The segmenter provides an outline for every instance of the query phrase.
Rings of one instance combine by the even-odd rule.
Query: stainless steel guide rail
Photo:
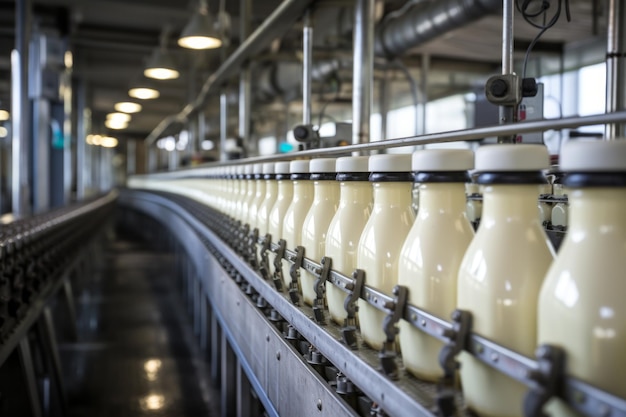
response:
[[[406,302],[406,289],[398,286],[391,296],[363,284],[363,271],[356,271],[351,278],[325,267],[325,262],[316,262],[305,257],[303,249],[288,250],[284,241],[271,242],[271,236],[258,237],[258,233],[226,220],[226,217],[203,205],[188,198],[165,193],[157,197],[153,194],[139,191],[131,191],[128,195],[154,199],[160,204],[172,206],[174,210],[213,246],[215,254],[232,268],[240,279],[248,284],[247,291],[263,299],[261,305],[269,306],[385,412],[392,416],[417,415],[433,415],[433,409],[442,415],[452,415],[461,403],[460,394],[450,380],[456,369],[456,356],[462,351],[468,352],[489,366],[519,381],[530,388],[524,404],[525,416],[539,416],[544,404],[554,396],[560,397],[581,413],[590,416],[602,415],[626,417],[626,400],[609,394],[565,374],[563,350],[550,346],[539,346],[536,358],[528,358],[471,332],[471,314],[463,311],[454,311],[451,322],[432,315]],[[387,314],[386,327],[388,338],[394,335],[395,324],[402,318],[421,331],[445,343],[440,360],[446,376],[438,386],[418,383],[414,378],[401,374],[395,356],[374,351],[357,343],[358,337],[348,323],[342,328],[325,322],[323,313],[301,305],[300,299],[274,282],[263,261],[259,263],[256,257],[260,247],[262,260],[269,250],[281,256],[280,262],[288,262],[293,266],[291,280],[297,279],[297,268],[304,268],[319,278],[318,282],[328,280],[346,293],[346,305],[349,318],[351,313],[349,306],[359,298]]]
[[[149,174],[151,178],[170,179],[207,176],[208,172],[203,168],[208,168],[229,165],[236,165],[285,160],[304,157],[315,157],[346,154],[399,147],[463,141],[480,140],[486,137],[503,136],[551,130],[558,130],[598,124],[617,123],[626,123],[626,111],[612,112],[587,116],[578,116],[555,119],[545,119],[533,121],[524,121],[512,124],[484,127],[414,136],[346,146],[307,150],[289,153],[243,159],[230,161],[226,164],[222,163],[209,163],[190,168],[185,168],[173,171]]]

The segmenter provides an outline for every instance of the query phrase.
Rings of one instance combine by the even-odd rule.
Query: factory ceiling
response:
[[[175,41],[197,5],[197,1],[153,0],[31,0],[33,5],[33,26],[44,32],[55,31],[66,38],[74,57],[74,77],[85,84],[88,105],[92,110],[94,125],[103,123],[106,113],[113,111],[114,102],[128,100],[127,92],[131,83],[140,78],[147,60],[159,43],[159,38],[165,26],[171,28],[167,43],[181,74],[178,80],[156,82],[161,93],[160,99],[142,101],[143,111],[134,116],[126,132],[127,137],[143,138],[165,117],[179,111],[197,92],[202,82],[239,43],[240,1],[224,1],[225,10],[232,18],[230,47],[206,51],[191,51],[180,48]],[[400,57],[417,77],[423,54],[429,54],[432,67],[428,75],[430,97],[437,97],[461,88],[469,88],[473,80],[483,80],[491,73],[498,71],[501,54],[501,16],[490,14],[410,49]],[[543,36],[535,49],[536,53],[558,58],[565,46],[603,38],[606,25],[606,0],[570,0],[572,20],[569,24],[563,18]],[[352,2],[345,0],[324,0],[316,3],[315,20],[315,60],[323,60],[333,56],[344,56],[348,65],[351,49],[350,21],[352,14]],[[10,52],[14,44],[14,1],[0,0],[0,106],[8,106],[10,98]],[[291,33],[257,61],[279,60],[298,61],[301,35],[298,27],[294,27]],[[517,14],[515,22],[516,58],[520,58],[538,30],[531,27]],[[280,4],[279,0],[254,0],[252,4],[252,28],[257,27]],[[382,19],[405,5],[403,1],[386,1],[378,6],[378,18]],[[217,104],[210,101],[206,111],[210,116],[217,114]],[[209,0],[209,9],[216,13],[220,7],[219,0]],[[430,3],[438,0],[418,0],[414,3]],[[465,80],[459,85],[450,85],[457,79]],[[462,78],[464,73],[476,76]],[[344,71],[349,79],[350,72]]]

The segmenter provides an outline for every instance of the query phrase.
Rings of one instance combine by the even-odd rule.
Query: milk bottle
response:
[[[337,211],[330,223],[326,238],[326,255],[332,258],[332,268],[346,276],[351,276],[357,264],[357,248],[360,237],[370,215],[372,207],[372,184],[368,181],[369,177],[368,165],[369,157],[364,156],[338,158],[336,164],[337,174],[336,178],[340,185],[340,199]],[[331,283],[326,282],[326,291],[329,313],[332,319],[339,324],[343,325],[347,315],[344,305],[346,294]]]
[[[626,306],[624,299],[626,288],[624,273],[626,269],[626,142],[622,141],[603,142],[569,142],[562,148],[561,169],[567,174],[562,183],[568,189],[570,216],[569,228],[555,261],[549,270],[540,293],[538,312],[538,344],[547,343],[562,347],[566,352],[566,373],[622,398],[626,398]],[[547,409],[553,417],[577,415],[560,401],[554,400]]]
[[[277,162],[275,166],[276,181],[278,185],[278,191],[276,201],[269,212],[268,225],[268,231],[272,237],[272,242],[277,243],[283,236],[283,222],[285,214],[293,199],[293,184],[290,178],[290,162]],[[271,268],[273,268],[274,262],[276,256],[274,252],[269,252],[268,257]]]
[[[366,274],[365,284],[390,295],[397,282],[398,263],[401,247],[414,220],[414,213],[412,207],[412,194],[411,155],[402,154],[371,155],[369,162],[370,180],[373,184],[373,210],[359,240],[357,252],[357,267],[364,270]],[[383,321],[385,314],[363,300],[359,300],[359,315],[361,332],[364,342],[374,349],[380,350],[386,338],[383,329]]]
[[[309,164],[309,160],[295,160],[290,163],[291,180],[293,181],[293,199],[286,212],[283,223],[283,237],[286,241],[287,249],[294,250],[298,246],[302,245],[302,225],[307,214],[311,206],[313,198],[313,183],[310,179]],[[289,273],[291,264],[288,262],[283,262],[283,278],[287,288],[291,280]]]
[[[313,180],[314,195],[312,204],[304,220],[302,228],[302,244],[305,249],[305,256],[318,263],[325,254],[325,246],[328,227],[337,209],[339,201],[339,185],[336,180],[336,158],[318,158],[310,161],[311,182]],[[300,278],[304,302],[312,306],[316,296],[314,287],[316,276],[307,271],[303,270]]]
[[[472,151],[456,149],[432,149],[418,151],[413,154],[412,164],[415,180],[419,184],[420,198],[420,207],[415,221],[405,241],[400,255],[399,266],[398,284],[406,286],[409,290],[408,299],[409,303],[441,318],[448,320],[456,307],[458,270],[462,259],[474,235],[474,230],[465,213],[466,206],[465,183],[469,181],[467,170],[473,169],[474,156]],[[443,343],[413,327],[410,323],[402,320],[400,324],[399,342],[403,355],[403,361],[408,371],[420,378],[434,382],[443,375],[438,359]]]
[[[536,348],[536,311],[539,289],[554,253],[538,217],[537,206],[538,186],[546,181],[541,171],[549,166],[549,157],[546,148],[540,145],[494,145],[480,147],[476,153],[477,183],[483,185],[483,214],[479,228],[464,257],[459,271],[458,292],[458,307],[470,311],[473,316],[473,331],[493,341],[527,356],[533,356]],[[490,368],[466,353],[461,353],[460,360],[465,402],[470,409],[482,416],[521,416],[523,398],[527,390],[525,386]]]

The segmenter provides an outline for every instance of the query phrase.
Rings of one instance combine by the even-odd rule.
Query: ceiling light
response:
[[[8,129],[6,127],[2,126],[0,126],[0,138],[3,138],[7,136],[8,134]]]
[[[118,141],[116,138],[108,136],[106,136],[102,138],[101,142],[101,146],[107,148],[113,148],[117,146],[118,145]]]
[[[117,130],[126,129],[128,126],[128,122],[122,121],[123,120],[111,119],[107,119],[105,122],[105,126],[110,129]]]
[[[10,117],[10,113],[6,110],[0,110],[0,121],[4,121],[9,120]]]
[[[149,78],[164,80],[177,79],[180,75],[172,58],[167,48],[170,29],[167,25],[161,33],[159,48],[154,51],[144,71],[144,75]]]
[[[92,140],[92,144],[96,146],[100,146],[101,145],[102,137],[101,135],[93,135],[91,139]]]
[[[117,112],[119,113],[111,113],[107,114],[106,119],[109,120],[114,120],[129,123],[132,117],[128,114],[124,113]]]
[[[139,112],[142,110],[142,106],[140,104],[132,102],[117,102],[114,107],[116,111],[130,114]]]
[[[160,94],[158,90],[152,88],[142,87],[135,88],[131,88],[128,93],[131,97],[145,100],[150,99],[154,99],[159,98]]]
[[[198,10],[192,15],[191,19],[182,31],[178,41],[179,46],[190,49],[212,49],[220,47],[222,44],[220,37],[214,27],[214,22],[209,12],[206,0],[200,0],[200,5]]]

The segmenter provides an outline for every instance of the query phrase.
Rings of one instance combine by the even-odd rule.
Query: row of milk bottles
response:
[[[260,236],[270,233],[274,242],[285,238],[288,250],[303,245],[306,257],[318,261],[324,256],[332,257],[332,269],[349,276],[356,267],[366,271],[366,284],[389,295],[396,283],[409,288],[409,303],[447,320],[456,307],[473,313],[473,332],[531,358],[538,344],[550,343],[567,351],[567,373],[626,399],[626,276],[626,142],[611,142],[570,142],[562,150],[561,167],[566,175],[563,182],[569,193],[569,230],[557,258],[539,219],[537,199],[546,180],[542,172],[550,166],[546,147],[535,145],[505,145],[483,146],[474,153],[466,150],[420,150],[411,155],[388,154],[365,157],[326,158],[230,167],[222,178],[193,186],[203,191],[204,201],[254,229],[258,227]],[[481,416],[521,416],[525,386],[486,366],[467,353],[462,353],[460,375],[467,407]],[[401,320],[398,341],[406,369],[418,378],[434,381],[442,375],[437,359],[442,344]],[[359,299],[359,324],[364,343],[379,350],[384,340],[383,313]],[[467,216],[465,185],[469,179],[467,171],[476,168],[475,182],[483,189],[480,226],[475,234]],[[333,320],[343,325],[346,314],[343,304],[346,294],[327,281],[327,306]],[[312,304],[316,296],[313,287],[315,277],[303,271],[299,282],[305,303]],[[566,405],[555,399],[548,405],[553,416],[575,415]],[[416,216],[412,208],[412,183],[419,185],[419,208]],[[289,262],[283,261],[283,278],[289,284]]]

